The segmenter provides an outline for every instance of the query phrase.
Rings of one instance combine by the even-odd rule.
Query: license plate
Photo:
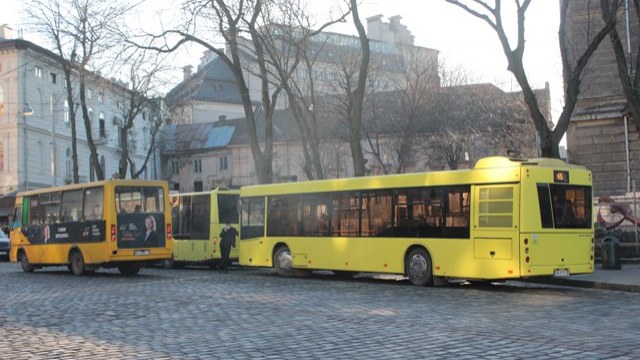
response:
[[[568,269],[555,269],[554,272],[553,276],[556,277],[568,277],[570,274]]]
[[[150,250],[134,250],[134,256],[146,256],[150,255]]]

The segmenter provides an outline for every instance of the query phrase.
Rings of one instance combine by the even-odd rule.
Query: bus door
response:
[[[519,228],[518,208],[519,202],[519,184],[501,184],[499,185],[490,185],[476,186],[474,190],[474,224],[472,233],[473,245],[473,269],[467,269],[470,274],[476,273],[479,278],[498,279],[516,277],[520,276],[519,261],[519,244],[518,240]]]

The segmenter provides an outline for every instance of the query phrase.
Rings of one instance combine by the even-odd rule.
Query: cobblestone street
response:
[[[171,270],[144,268],[138,276],[124,277],[112,270],[100,270],[94,276],[74,277],[64,268],[51,268],[28,274],[22,272],[19,265],[0,262],[0,352],[2,359],[196,359],[200,358],[231,359],[414,359],[437,358],[478,359],[490,358],[627,359],[640,358],[640,319],[640,294],[518,283],[480,287],[465,285],[418,288],[405,281],[362,278],[345,280],[324,273],[304,278],[281,278],[269,269],[234,269],[225,275],[203,269]]]

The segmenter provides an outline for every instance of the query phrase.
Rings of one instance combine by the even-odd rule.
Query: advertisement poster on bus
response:
[[[100,242],[105,240],[105,221],[101,220],[92,220],[83,222],[73,222],[33,225],[27,226],[24,232],[26,236],[31,244],[52,244],[75,243]]]
[[[125,214],[117,214],[118,231],[117,232],[117,242],[118,248],[135,248],[164,247],[166,239],[164,217],[162,213],[154,214]]]

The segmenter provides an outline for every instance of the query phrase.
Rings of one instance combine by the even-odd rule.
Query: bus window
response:
[[[328,213],[330,197],[328,193],[323,194],[304,194],[302,200],[303,232],[305,236],[329,236],[330,222]]]
[[[340,192],[336,193],[332,193],[331,200],[332,200],[331,233],[332,236],[359,236],[360,230],[360,195],[356,192]]]
[[[239,194],[218,194],[218,201],[219,223],[222,224],[227,223],[234,224],[238,223],[238,208]]]
[[[448,194],[446,212],[445,235],[446,237],[457,238],[468,238],[470,233],[470,186],[465,186],[461,187],[447,187]]]
[[[70,191],[66,191],[62,193],[61,210],[61,222],[70,222],[79,221],[81,217],[82,211],[82,201],[83,197],[82,190],[74,190]]]
[[[14,211],[12,225],[12,229],[18,227],[22,225],[22,204],[19,204],[17,202]]]
[[[156,187],[146,187],[142,188],[136,187],[127,187],[119,186],[115,188],[116,206],[116,211],[121,214],[132,213],[161,213],[164,206],[163,192],[162,188]]]
[[[83,219],[88,220],[98,220],[102,219],[103,215],[103,210],[102,205],[104,202],[103,196],[104,192],[102,187],[97,188],[91,188],[85,189],[84,196],[84,202]]]
[[[391,229],[392,219],[392,192],[389,190],[384,190],[380,191],[362,193],[362,236],[390,236],[389,230]]]
[[[590,188],[585,186],[562,185],[554,184],[549,184],[555,228],[591,228],[591,195]]]
[[[257,197],[255,198],[246,198],[242,200],[241,215],[241,238],[245,239],[262,236],[264,235],[264,197]]]
[[[191,222],[192,226],[190,236],[191,239],[195,239],[208,240],[210,236],[210,197],[208,193],[203,194],[192,197],[192,205],[191,212],[192,220]]]
[[[294,236],[302,234],[302,224],[300,204],[300,196],[274,196],[269,198],[268,207],[268,214],[267,234],[270,236]]]

